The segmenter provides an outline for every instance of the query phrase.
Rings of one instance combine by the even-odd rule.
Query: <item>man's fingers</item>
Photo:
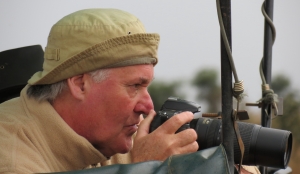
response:
[[[141,113],[140,118],[140,122],[137,124],[140,125],[141,123],[144,119],[143,115]]]
[[[197,142],[195,140],[194,142],[187,145],[181,148],[180,149],[180,154],[190,153],[195,152],[199,149],[199,146]]]
[[[180,127],[186,123],[190,122],[193,118],[194,117],[192,112],[183,112],[179,114],[173,116],[161,125],[158,129],[163,129],[164,131],[165,132],[171,134],[175,133]]]
[[[150,133],[149,132],[150,125],[153,119],[156,114],[157,113],[153,110],[151,110],[146,118],[145,118],[140,122],[136,137],[137,138],[142,137]]]
[[[194,129],[187,129],[185,130],[180,132],[176,134],[173,134],[172,142],[171,144],[173,145],[170,145],[171,149],[170,149],[172,154],[181,154],[195,152],[199,149],[199,146],[196,140],[197,140],[197,135]]]
[[[176,142],[179,147],[182,147],[194,142],[196,142],[197,138],[197,134],[195,130],[193,129],[187,129],[185,130],[180,132],[176,134]]]

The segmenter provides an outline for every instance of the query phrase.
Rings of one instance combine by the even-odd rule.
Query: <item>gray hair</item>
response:
[[[67,80],[63,80],[53,84],[39,85],[29,85],[27,92],[28,97],[31,98],[31,97],[37,100],[38,102],[47,101],[51,103],[53,103],[53,102],[58,95],[64,90],[67,88]],[[88,73],[90,74],[92,78],[95,83],[99,83],[108,78],[110,70],[111,69],[100,69]]]

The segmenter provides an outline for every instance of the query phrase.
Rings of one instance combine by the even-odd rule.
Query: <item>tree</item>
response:
[[[208,105],[207,112],[219,112],[221,108],[220,101],[221,103],[221,90],[220,85],[216,82],[218,82],[218,75],[216,70],[214,69],[210,69],[206,68],[198,72],[192,81],[192,85],[197,88],[198,94],[197,93],[197,98],[198,100],[207,102]]]
[[[290,81],[287,76],[282,75],[278,75],[273,78],[271,85],[271,86],[275,93],[276,93],[280,96],[283,97],[283,110],[284,116],[278,116],[277,118],[273,120],[273,127],[282,129],[289,130],[293,133],[293,137],[299,144],[300,142],[299,126],[300,124],[300,105],[299,96],[298,96],[296,91],[292,89],[290,89]]]
[[[155,111],[158,112],[165,101],[171,96],[177,97],[184,98],[184,95],[179,92],[179,89],[181,85],[181,82],[179,81],[171,82],[169,83],[161,81],[155,81],[149,86],[148,90],[152,99],[154,106]]]
[[[281,95],[283,95],[288,91],[288,87],[289,88],[291,83],[289,78],[286,76],[282,74],[279,74],[274,76],[272,81],[271,84],[273,90],[277,93]]]

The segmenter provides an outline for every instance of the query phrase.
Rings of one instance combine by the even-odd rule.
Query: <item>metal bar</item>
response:
[[[232,87],[232,71],[228,56],[226,50],[222,37],[221,38],[221,80],[222,102],[222,129],[223,143],[228,159],[230,169],[230,173],[234,174],[234,147],[233,140],[235,135],[234,132],[234,128],[231,115],[232,115],[233,106],[232,105],[233,100]],[[221,0],[220,3],[221,10],[223,22],[230,47],[231,47],[231,0]]]
[[[264,40],[264,51],[263,56],[264,54],[263,67],[263,71],[266,81],[267,85],[271,83],[272,67],[272,52],[273,40],[271,27],[269,25],[265,19]],[[272,111],[271,106],[262,105],[261,114],[261,125],[264,127],[271,127],[271,119]],[[266,0],[265,3],[265,10],[270,19],[273,20],[273,13],[274,1],[272,0]],[[262,174],[266,174],[267,172],[267,167],[260,166],[259,169],[261,173]]]
[[[264,54],[263,67],[263,71],[267,84],[270,84],[271,82],[272,68],[272,49],[273,43],[272,32],[271,28],[267,22],[265,20],[265,26],[264,45]],[[261,120],[261,125],[265,127],[270,127],[271,125],[271,118],[266,114],[265,110],[267,109],[268,113],[271,113],[271,107],[263,106],[262,108],[261,115],[262,113]],[[267,0],[265,4],[265,10],[268,15],[271,18],[269,19],[273,19],[273,0]]]

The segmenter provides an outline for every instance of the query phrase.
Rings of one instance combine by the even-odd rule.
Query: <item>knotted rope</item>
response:
[[[275,92],[271,89],[270,88],[269,84],[267,84],[263,71],[263,64],[264,56],[261,60],[259,69],[262,82],[262,96],[263,96],[258,102],[268,105],[271,105],[274,110],[274,115],[277,116],[278,114],[278,108],[276,103],[278,102],[278,95],[274,93]],[[276,37],[276,30],[274,25],[272,21],[267,14],[264,7],[265,5],[265,1],[262,5],[261,9],[263,16],[264,14],[265,19],[269,25],[271,29],[272,33],[272,45],[274,44]]]

